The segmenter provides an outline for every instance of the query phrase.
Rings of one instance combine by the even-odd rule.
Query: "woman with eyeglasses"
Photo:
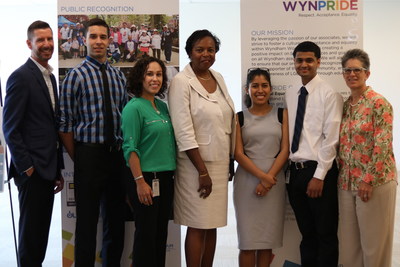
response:
[[[183,70],[175,76],[171,83],[168,96],[170,111],[178,148],[177,165],[175,180],[174,219],[176,223],[188,226],[185,243],[186,263],[188,267],[211,267],[213,262],[216,243],[216,228],[227,225],[228,177],[230,155],[233,155],[235,128],[234,105],[229,95],[227,87],[221,74],[211,69],[220,45],[219,39],[207,30],[197,30],[187,40],[185,49],[191,61]]]
[[[238,113],[238,124],[236,131],[235,159],[239,164],[234,181],[234,204],[236,212],[237,226],[240,254],[239,252],[239,267],[270,266],[272,259],[272,249],[282,247],[285,204],[285,180],[283,167],[287,161],[289,153],[288,124],[287,110],[275,107],[269,103],[272,88],[269,70],[258,68],[249,70],[245,87],[246,93],[245,103],[248,109]]]
[[[374,91],[366,82],[370,75],[370,61],[367,53],[359,49],[354,49],[346,52],[342,58],[343,77],[351,92],[350,96],[344,104],[343,115],[340,130],[340,140],[338,157],[339,161],[339,176],[338,181],[339,193],[340,253],[340,262],[343,266],[362,267],[377,266],[382,267],[391,267],[396,194],[397,174],[392,144],[393,112],[391,104],[381,95]]]

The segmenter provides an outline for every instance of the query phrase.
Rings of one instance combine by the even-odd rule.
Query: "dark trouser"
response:
[[[76,201],[76,216],[77,214],[75,237],[75,267],[85,267],[94,266],[96,244],[97,226],[100,209],[103,221],[103,237],[101,254],[102,260],[102,266],[114,267],[119,266],[124,244],[125,214],[125,200],[124,181],[125,163],[122,152],[114,150],[110,152],[109,148],[99,145],[98,146],[78,143],[75,147],[74,172],[75,195]]]
[[[172,44],[166,44],[164,48],[165,60],[167,61],[171,61],[172,49]]]
[[[121,56],[122,55],[117,52],[115,52],[112,54],[112,58],[117,62],[120,60]]]
[[[131,53],[127,50],[126,52],[125,59],[126,60],[130,62],[136,61],[135,60],[136,58],[136,50],[134,50],[135,52],[132,54],[130,54]],[[129,54],[131,56],[128,58]]]
[[[72,58],[72,55],[70,51],[64,51],[63,54],[63,58],[64,60]]]
[[[121,43],[121,45],[119,45],[120,51],[122,58],[125,58],[126,56],[125,48],[126,44],[127,43]]]
[[[159,59],[160,59],[161,49],[153,49],[155,48],[152,49],[153,53],[153,57],[155,57]]]
[[[20,267],[41,267],[46,253],[54,199],[54,181],[43,180],[35,171],[23,184],[18,186],[19,196],[20,217],[19,220],[19,244],[18,248]]]
[[[172,212],[172,206],[174,186],[173,183],[173,171],[168,171],[166,172],[157,172],[156,175],[159,180],[160,196],[153,198],[153,205],[147,206],[139,202],[135,184],[133,201],[135,213],[135,231],[133,251],[133,267],[164,267],[165,265],[167,236],[168,232],[168,224],[170,216]],[[154,177],[154,173],[145,172],[143,174],[147,183],[152,187],[152,181]]]
[[[338,208],[337,185],[338,170],[335,161],[325,178],[322,196],[319,198],[309,198],[306,194],[308,183],[312,179],[317,166],[317,162],[313,162],[307,167],[303,169],[297,169],[292,162],[290,169],[290,181],[287,187],[289,199],[291,205],[294,211],[298,226],[302,236],[302,240],[300,245],[301,261],[301,265],[305,267],[337,267],[338,263],[338,239],[337,235],[338,225]]]

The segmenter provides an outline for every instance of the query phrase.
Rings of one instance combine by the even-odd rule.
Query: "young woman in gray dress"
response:
[[[236,214],[239,245],[239,267],[270,266],[272,259],[272,249],[282,247],[285,204],[285,180],[282,168],[286,163],[289,155],[288,122],[287,111],[270,105],[269,100],[271,93],[271,81],[268,69],[257,68],[248,70],[246,85],[246,104],[248,108],[238,115],[239,124],[236,128],[236,136],[235,159],[239,163],[234,182],[234,203]]]

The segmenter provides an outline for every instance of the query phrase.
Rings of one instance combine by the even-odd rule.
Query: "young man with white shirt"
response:
[[[61,44],[65,43],[66,42],[67,42],[69,36],[70,30],[70,28],[69,28],[67,23],[65,23],[64,22],[63,27],[61,27],[59,31],[60,31],[61,39]]]
[[[317,70],[320,65],[321,50],[314,42],[302,42],[293,51],[295,70],[301,78],[301,84],[286,92],[286,102],[289,117],[290,157],[290,179],[287,187],[290,203],[294,211],[299,229],[302,235],[302,240],[300,245],[301,265],[307,267],[336,267],[338,263],[338,240],[337,236],[338,220],[337,180],[338,172],[335,160],[339,138],[339,130],[342,112],[343,100],[340,94],[333,89],[317,74]]]

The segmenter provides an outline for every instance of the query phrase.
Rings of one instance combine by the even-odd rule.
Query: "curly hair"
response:
[[[143,83],[146,71],[147,71],[149,64],[153,62],[157,62],[161,66],[162,72],[162,85],[159,91],[156,95],[161,98],[164,98],[164,93],[167,88],[168,76],[167,78],[166,68],[163,62],[157,58],[151,57],[144,57],[137,62],[131,70],[128,77],[128,87],[127,91],[131,93],[137,97],[141,96],[143,92]]]

